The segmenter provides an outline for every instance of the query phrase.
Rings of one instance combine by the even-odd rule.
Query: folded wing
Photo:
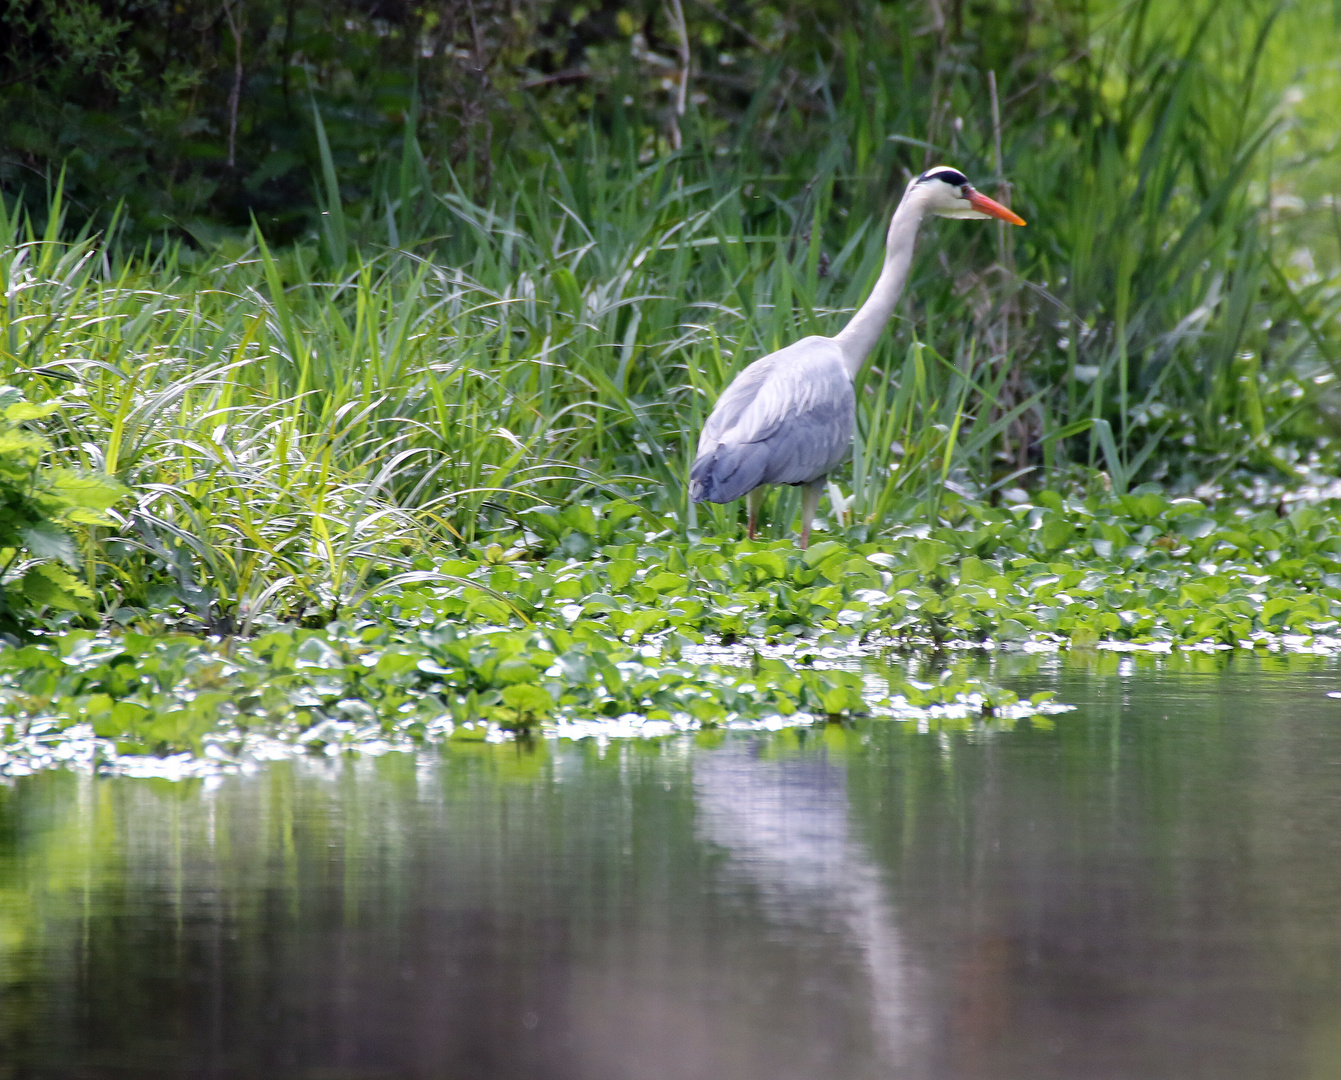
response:
[[[701,434],[698,456],[691,470],[691,497],[696,501],[728,502],[763,484],[803,484],[822,478],[846,456],[851,442],[855,398],[840,349],[829,338],[809,337],[747,366],[722,395]]]

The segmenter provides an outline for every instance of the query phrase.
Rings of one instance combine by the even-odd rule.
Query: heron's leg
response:
[[[766,494],[765,487],[761,485],[750,491],[747,495],[748,523],[748,539],[755,540],[759,513]]]
[[[817,509],[823,489],[825,478],[821,478],[805,486],[803,490],[802,509],[802,526],[799,546],[803,549],[807,548],[812,520]]]

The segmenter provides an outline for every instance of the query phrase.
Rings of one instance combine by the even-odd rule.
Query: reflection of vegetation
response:
[[[870,1022],[870,969],[860,926],[897,930],[898,954],[880,954],[916,987],[917,1017],[951,1025],[950,1049],[993,1032],[961,1030],[984,1017],[964,1004],[997,993],[1006,1007],[1017,1060],[1064,1024],[1140,1033],[1171,1023],[1167,1009],[1196,1008],[1199,1024],[1264,1033],[1277,1019],[1260,1001],[1298,1000],[1275,1052],[1316,1023],[1317,1054],[1331,1062],[1336,979],[1335,724],[1315,689],[1335,685],[1336,660],[1301,656],[1164,658],[1080,650],[1065,659],[1005,656],[989,674],[1024,690],[1044,683],[1085,706],[1049,730],[970,723],[964,731],[872,722],[748,736],[714,731],[698,743],[453,745],[442,757],[402,755],[275,763],[264,773],[200,786],[43,774],[0,785],[0,1054],[20,1075],[36,1061],[74,1073],[90,1061],[218,1060],[220,1031],[240,1072],[269,1076],[273,1048],[300,1049],[307,1067],[335,1067],[337,1031],[380,1034],[366,1043],[399,1064],[395,1024],[426,1002],[443,1028],[483,1027],[516,1042],[517,1020],[537,1003],[645,993],[650,981],[677,1001],[702,1000],[777,1040],[779,1010],[812,992],[858,1013],[858,1036]],[[850,868],[864,892],[849,879],[789,881],[785,831],[766,857],[710,825],[711,814],[758,814],[748,798],[767,791],[804,797],[818,828],[795,839],[799,865]],[[716,805],[705,815],[711,741],[767,783],[731,803],[732,770],[717,774]]]
[[[1026,827],[1030,817],[1051,833],[1077,823],[1100,834],[1133,813],[1148,822],[1186,821],[1186,814],[1231,813],[1257,794],[1272,803],[1271,780],[1253,773],[1266,747],[1301,736],[1328,716],[1324,690],[1335,684],[1336,658],[1297,654],[1256,655],[1246,660],[1214,654],[1160,655],[1077,650],[1062,657],[1001,656],[991,677],[1023,690],[1045,684],[1079,708],[1042,724],[1032,721],[1006,725],[970,721],[936,725],[857,723],[846,755],[849,797],[867,840],[883,862],[902,871],[936,855],[950,833],[958,844],[973,845],[988,821],[1006,821],[1004,828]],[[1151,838],[1153,843],[1173,843],[1177,838],[1164,832]],[[1280,792],[1282,799],[1307,798],[1300,792]],[[1277,731],[1296,720],[1304,730]],[[1108,841],[1095,838],[1095,851]],[[958,872],[948,864],[937,871]]]
[[[846,765],[852,820],[885,876],[904,940],[956,943],[929,960],[949,994],[950,1043],[976,1056],[961,1072],[968,1077],[990,1074],[980,1064],[1044,1053],[1034,1025],[1053,1033],[1059,1014],[1083,1029],[1092,1015],[1146,1046],[1159,1046],[1157,1012],[1179,1025],[1184,1005],[1195,998],[1199,1024],[1212,1015],[1217,1048],[1226,1030],[1263,1030],[1251,1041],[1266,1056],[1269,1003],[1287,999],[1299,1003],[1275,1050],[1290,1059],[1314,1031],[1317,1076],[1335,1075],[1336,905],[1341,899],[1333,868],[1337,827],[1334,713],[1322,693],[1337,684],[1335,658],[1275,655],[1246,663],[1208,656],[1165,658],[1097,652],[1068,656],[1049,684],[1081,708],[1048,728],[920,734],[909,725],[871,725]],[[993,995],[1004,1010],[995,1026],[971,1004]],[[1109,1054],[1098,1035],[1089,1062]],[[1238,1067],[1228,1062],[1216,1074],[1236,1076]],[[1201,1067],[1219,1050],[1196,1054]],[[1186,1048],[1182,1029],[1171,1041]]]
[[[52,924],[71,918],[94,896],[103,902],[105,887],[122,866],[116,825],[107,802],[98,798],[96,785],[66,773],[49,773],[26,780],[22,790],[0,783],[0,993],[6,1004],[0,1012],[0,1047],[10,1046],[31,1030],[45,1006],[42,994],[43,984],[53,967],[59,967],[61,933]]]
[[[91,1047],[140,1063],[211,1036],[197,1009],[213,993],[216,1021],[248,1033],[238,1053],[265,1058],[282,1027],[292,1046],[304,1039],[313,1017],[289,1011],[303,997],[320,1012],[336,984],[369,993],[386,974],[395,993],[407,967],[426,982],[442,977],[461,1002],[441,1020],[455,1025],[472,1008],[489,1021],[498,1004],[486,979],[460,976],[486,947],[506,956],[543,946],[557,918],[572,919],[570,948],[600,950],[619,911],[662,911],[668,849],[687,892],[679,920],[712,902],[711,889],[693,887],[712,861],[694,842],[692,794],[685,757],[652,743],[606,750],[589,743],[556,753],[544,744],[456,746],[438,762],[399,753],[339,762],[273,763],[262,776],[228,778],[219,786],[94,779],[50,772],[0,786],[0,1061],[20,1072],[34,1061],[72,1061]],[[76,1026],[92,1019],[87,1039],[57,1038],[72,1018],[61,1010],[83,1000]],[[367,934],[376,947],[357,975],[342,967]],[[483,920],[473,933],[448,932],[471,919]],[[311,1061],[326,1060],[331,1040],[313,1049]]]

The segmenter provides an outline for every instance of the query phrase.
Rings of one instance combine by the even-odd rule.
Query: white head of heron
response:
[[[924,208],[924,212],[937,216],[961,219],[978,219],[995,218],[1016,225],[1025,225],[1024,221],[1011,210],[977,191],[960,171],[948,166],[935,166],[911,180],[904,198],[914,200]]]

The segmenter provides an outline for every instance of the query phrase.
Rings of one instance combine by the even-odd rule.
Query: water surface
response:
[[[255,775],[179,783],[45,773],[0,784],[0,1077],[435,1078],[497,1080],[884,1078],[1341,1078],[1341,699],[1341,669],[1333,658],[1142,660],[1099,655],[1019,673],[1021,690],[1052,686],[1079,709],[1048,722],[927,729],[896,723],[632,742],[456,746],[444,753],[278,762]]]

